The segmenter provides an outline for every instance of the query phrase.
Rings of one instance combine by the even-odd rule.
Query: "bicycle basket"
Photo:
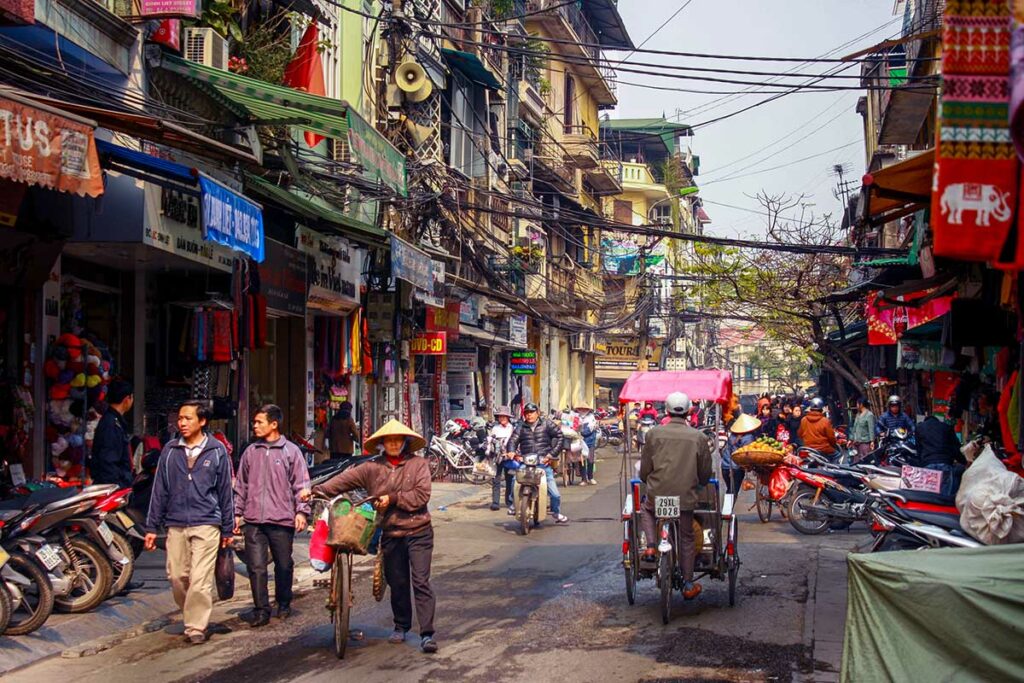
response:
[[[367,503],[354,507],[350,501],[342,499],[334,503],[329,512],[327,545],[338,550],[360,554],[367,554],[367,550],[377,526],[377,516],[372,507]]]

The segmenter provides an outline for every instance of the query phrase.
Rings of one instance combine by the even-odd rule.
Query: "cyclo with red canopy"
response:
[[[631,373],[619,396],[625,416],[625,404],[636,402],[662,402],[673,392],[685,392],[694,403],[703,402],[705,406],[703,421],[698,428],[708,437],[713,456],[713,472],[720,472],[722,444],[718,435],[724,434],[723,413],[732,396],[732,378],[729,372],[717,370],[638,372]],[[735,605],[737,576],[740,563],[737,544],[737,520],[734,514],[735,495],[721,493],[717,478],[713,478],[700,493],[698,507],[694,512],[694,521],[700,525],[700,534],[695,534],[697,551],[694,578],[728,579],[729,606]],[[676,567],[670,565],[667,572],[660,560],[656,570],[641,570],[639,557],[646,545],[640,522],[641,505],[645,495],[645,485],[638,478],[640,452],[633,450],[629,420],[626,418],[621,478],[623,484],[620,499],[623,528],[622,557],[628,603],[634,605],[637,582],[641,579],[654,579],[662,594],[662,620],[668,622],[673,588],[678,587],[673,579]],[[670,521],[659,516],[658,527],[663,537],[658,549],[663,558],[666,542],[663,524]],[[671,501],[664,501],[661,510],[671,512]],[[656,515],[660,506],[655,501]]]

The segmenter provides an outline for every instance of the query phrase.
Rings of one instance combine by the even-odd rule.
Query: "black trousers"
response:
[[[430,584],[430,577],[434,539],[433,528],[414,536],[404,537],[382,537],[385,579],[390,590],[392,610],[396,629],[407,631],[412,629],[413,606],[412,601],[414,597],[417,618],[421,636],[434,635],[435,597]]]
[[[289,606],[292,599],[293,567],[292,550],[295,531],[294,527],[272,524],[246,524],[244,528],[246,561],[255,610],[269,614],[270,608],[268,585],[268,562],[273,559],[276,601],[279,606]]]
[[[495,476],[492,479],[492,504],[501,505],[501,494],[502,479],[505,483],[505,505],[510,506],[514,504],[514,492],[515,476],[514,471],[505,467],[505,462],[497,464]]]
[[[745,471],[741,468],[729,468],[723,465],[721,470],[722,476],[722,480],[726,489],[726,493],[739,493],[742,482],[745,476]]]

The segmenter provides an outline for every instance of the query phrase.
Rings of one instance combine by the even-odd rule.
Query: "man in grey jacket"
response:
[[[310,483],[306,462],[300,449],[281,434],[280,428],[283,422],[282,410],[274,404],[261,406],[253,418],[253,429],[257,440],[248,446],[241,457],[235,484],[235,512],[236,534],[244,522],[246,560],[254,603],[253,629],[269,624],[270,608],[268,589],[268,555],[273,558],[276,600],[280,619],[290,616],[294,564],[292,557],[294,535],[306,528],[310,507],[306,500]]]

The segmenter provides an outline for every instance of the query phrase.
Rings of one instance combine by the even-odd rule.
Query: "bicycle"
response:
[[[333,625],[334,649],[337,659],[344,659],[350,637],[350,617],[354,599],[351,587],[354,550],[345,548],[336,548],[329,581],[329,593],[326,607],[330,612]],[[338,500],[346,497],[348,493],[329,499],[321,495],[315,495],[313,518],[318,518],[324,506],[331,510]],[[377,497],[370,497],[352,505],[353,509],[365,503],[375,501]]]

